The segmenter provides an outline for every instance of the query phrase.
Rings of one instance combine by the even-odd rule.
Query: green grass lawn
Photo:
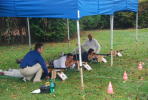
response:
[[[84,70],[84,77],[85,89],[84,91],[80,90],[80,73],[73,70],[68,70],[66,73],[69,79],[65,81],[61,81],[58,79],[56,79],[56,89],[55,96],[51,94],[39,94],[35,95],[30,93],[32,90],[36,89],[41,85],[45,83],[45,80],[41,83],[34,83],[30,82],[24,83],[21,79],[12,78],[0,77],[0,100],[148,100],[148,29],[139,29],[139,40],[137,43],[135,40],[135,30],[131,29],[127,30],[114,30],[114,50],[127,49],[123,53],[123,57],[119,58],[119,57],[114,58],[114,64],[111,68],[109,60],[111,59],[108,56],[108,64],[100,63],[95,63],[91,64],[93,70],[90,72]],[[29,50],[27,45],[19,45],[14,46],[0,46],[0,69],[18,68],[19,66],[15,62],[15,58],[22,58]],[[71,44],[69,49],[67,43],[45,43],[45,51],[42,56],[47,60],[56,58],[59,55],[64,51],[65,53],[73,50],[76,46],[77,39],[71,40]],[[94,31],[87,31],[83,32],[81,38],[82,43],[87,37],[87,33],[93,33],[93,36],[100,42],[102,46],[101,53],[108,53],[110,50],[110,30],[96,30]],[[111,81],[114,89],[115,95],[108,95],[106,92],[109,81]],[[142,61],[145,63],[144,68],[141,72],[137,70],[137,62]],[[129,79],[126,83],[123,82],[122,77],[123,73],[126,69]],[[139,77],[143,77],[145,80],[139,80]]]

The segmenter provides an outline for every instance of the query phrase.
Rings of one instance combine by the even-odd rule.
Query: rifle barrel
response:
[[[106,56],[110,56],[112,54],[98,54],[96,55]]]

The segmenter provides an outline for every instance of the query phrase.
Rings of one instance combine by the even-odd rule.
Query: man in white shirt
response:
[[[60,69],[64,68],[62,69],[70,67],[72,64],[71,62],[73,61],[73,55],[72,54],[68,54],[65,56],[63,56],[58,59],[54,60],[53,63],[54,68],[62,68]]]
[[[63,70],[62,69],[70,68],[74,68],[75,66],[76,60],[75,62],[73,57],[75,57],[70,53],[68,54],[67,54],[53,61],[52,66],[52,70],[50,72],[52,73],[51,78],[54,79],[56,78],[56,73],[58,72],[62,72]],[[63,79],[63,76],[60,75],[60,78],[61,76],[63,81],[64,80],[66,79]]]
[[[93,49],[95,53],[99,53],[101,48],[101,47],[97,40],[93,38],[91,34],[88,35],[88,40],[84,42],[82,46],[84,47],[82,48],[85,48],[88,52],[89,49]]]

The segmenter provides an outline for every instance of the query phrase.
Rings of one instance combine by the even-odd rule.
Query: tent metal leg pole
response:
[[[84,89],[84,86],[83,75],[82,62],[81,48],[80,37],[80,29],[79,20],[77,20],[77,34],[78,40],[79,54],[79,58],[80,70],[81,84],[81,88]]]
[[[30,29],[30,25],[29,18],[27,18],[27,24],[28,32],[29,44],[29,48],[31,49],[32,48],[31,44],[31,40]]]
[[[113,51],[112,53],[113,49],[113,32],[114,20],[114,15],[111,15],[110,18],[110,27],[111,31],[110,38],[110,44],[111,48],[110,46],[111,52],[111,67],[113,64]]]
[[[136,14],[136,41],[138,41],[138,11]]]
[[[67,19],[67,27],[68,39],[68,47],[70,47],[70,36],[69,23],[69,19]]]

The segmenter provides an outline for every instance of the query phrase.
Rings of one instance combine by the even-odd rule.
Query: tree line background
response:
[[[30,28],[32,40],[34,42],[58,42],[67,40],[67,20],[65,19],[60,19],[40,18],[30,18]],[[28,43],[28,38],[27,23],[27,19],[25,18],[12,18],[8,17],[10,18],[0,18],[0,45],[7,44],[23,44]],[[102,29],[109,29],[110,27],[110,20],[109,22],[110,17],[106,15],[96,15],[94,16],[89,16],[85,17],[80,20],[81,30],[85,30]],[[135,21],[136,17],[135,13],[131,12],[117,12],[115,15],[115,17],[114,28],[117,29],[134,28],[135,26]],[[141,2],[139,8],[139,28],[147,28],[148,26],[148,1],[144,2]],[[70,36],[73,37],[76,35],[76,21],[72,20],[69,20],[70,26]]]

